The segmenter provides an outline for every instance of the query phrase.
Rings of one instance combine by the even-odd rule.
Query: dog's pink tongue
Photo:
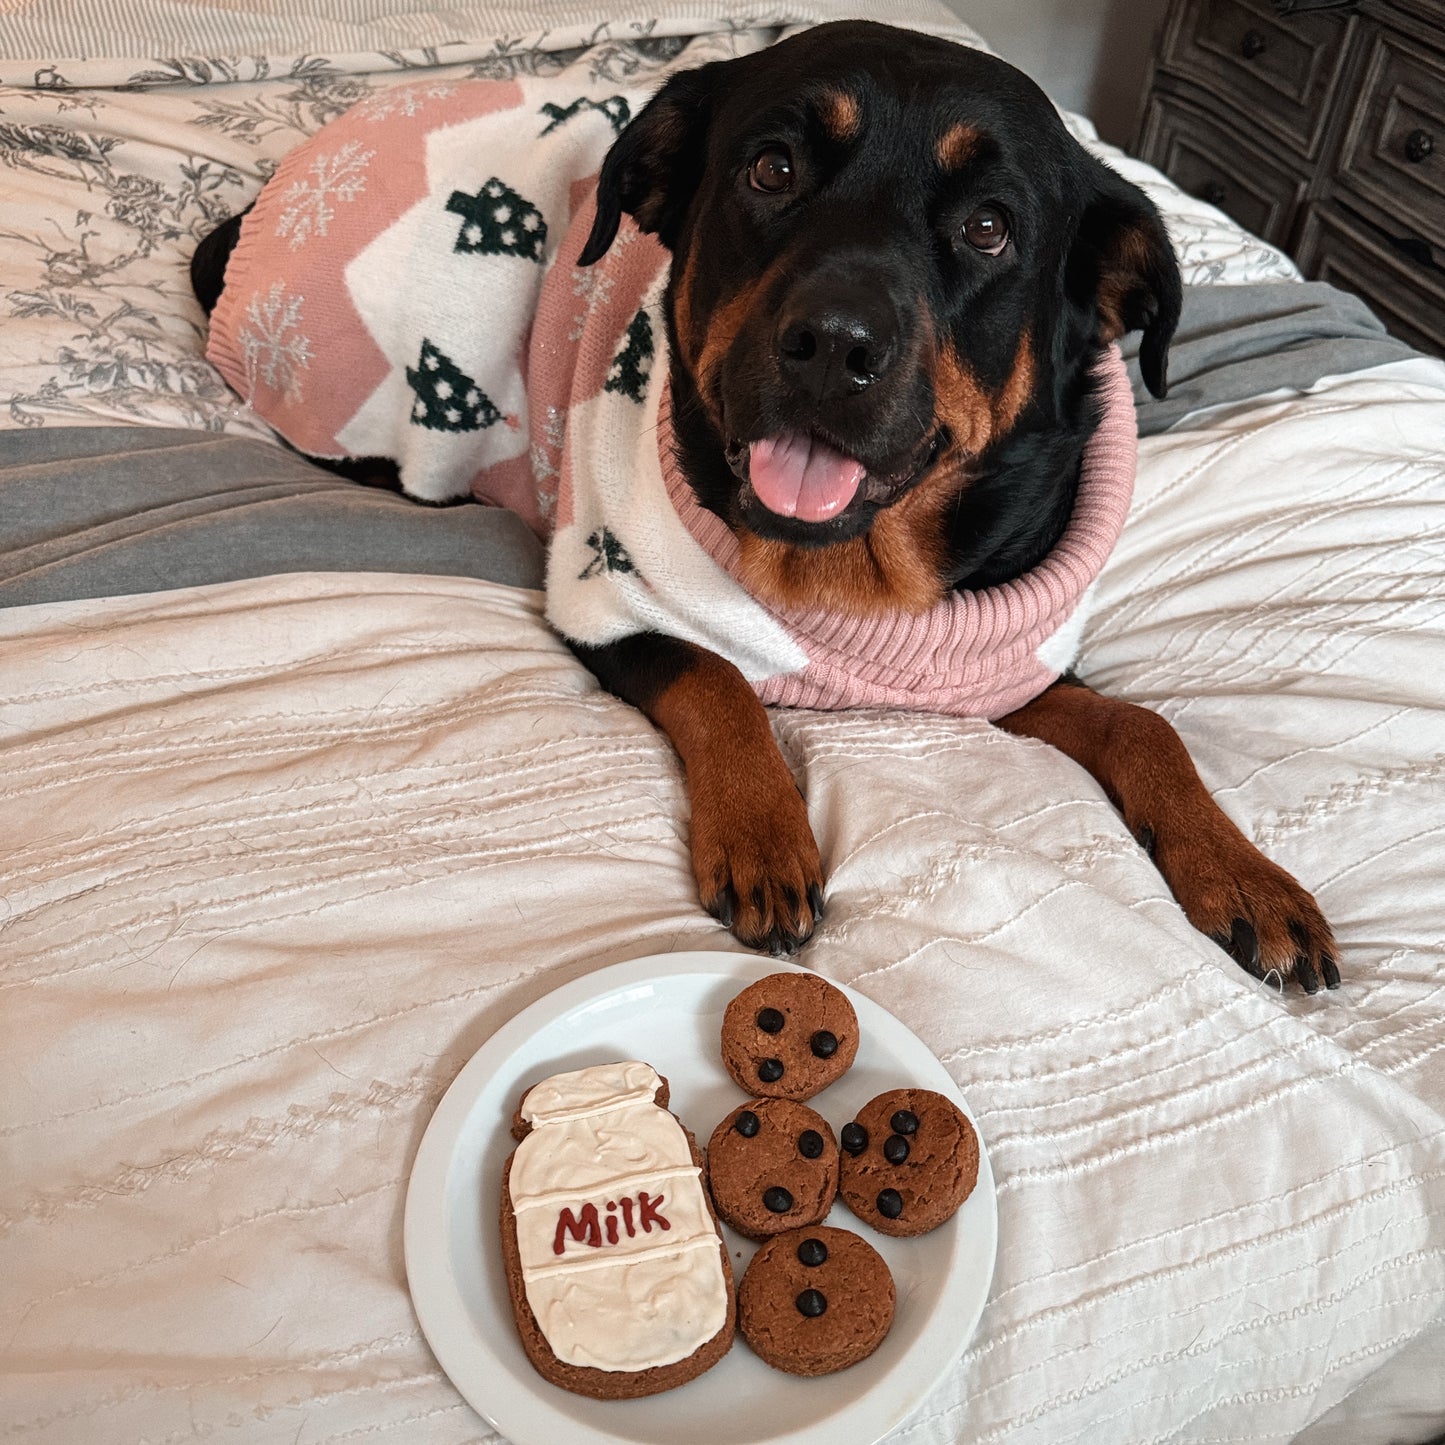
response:
[[[759,499],[771,512],[809,522],[825,521],[837,514],[852,500],[866,472],[862,464],[816,440],[796,433],[785,433],[750,443],[749,478]]]

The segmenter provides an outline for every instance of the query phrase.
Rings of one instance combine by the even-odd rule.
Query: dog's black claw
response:
[[[730,882],[721,890],[713,907],[709,910],[723,927],[731,929],[736,916],[737,900],[735,890]]]
[[[820,884],[814,883],[808,886],[807,894],[812,913],[813,921],[815,925],[821,921],[824,911],[822,890]]]
[[[1241,947],[1238,929],[1243,920],[1235,919],[1235,930],[1228,934],[1217,932],[1209,935],[1210,939],[1225,952],[1242,968],[1256,978],[1263,980],[1264,972],[1258,961],[1257,952],[1253,953]]]
[[[1232,925],[1228,950],[1235,959],[1250,972],[1259,977],[1263,976],[1260,963],[1258,938],[1255,930],[1248,920],[1237,916]]]
[[[1319,982],[1314,969],[1308,957],[1301,955],[1295,959],[1295,974],[1305,992],[1311,995],[1315,994],[1319,988]]]
[[[1337,966],[1333,958],[1327,954],[1321,958],[1321,969],[1326,989],[1335,990],[1341,986],[1341,977]]]
[[[1136,841],[1151,859],[1155,857],[1156,841],[1154,831],[1146,824],[1142,824],[1135,834]]]

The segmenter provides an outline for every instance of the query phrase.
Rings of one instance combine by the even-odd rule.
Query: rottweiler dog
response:
[[[675,454],[692,493],[736,537],[749,592],[777,608],[821,607],[852,618],[927,613],[955,592],[974,593],[1022,578],[1052,553],[1074,513],[1086,448],[1100,423],[1099,358],[1125,332],[1141,329],[1140,368],[1149,391],[1162,397],[1182,296],[1179,270],[1162,219],[1148,198],[1076,143],[1041,90],[999,58],[927,35],[852,20],[819,26],[757,53],[675,74],[613,143],[600,172],[594,223],[578,264],[596,264],[614,243],[624,213],[672,254],[664,308]],[[691,856],[702,905],[749,946],[787,955],[801,948],[823,914],[824,878],[809,818],[755,689],[732,662],[693,641],[645,630],[603,645],[571,645],[607,690],[637,707],[668,735],[684,765],[691,809]],[[1331,932],[1316,903],[1292,876],[1264,858],[1207,793],[1176,731],[1153,711],[1099,694],[1069,672],[995,724],[1059,748],[1096,778],[1193,922],[1254,976],[1296,980],[1309,993],[1341,982]],[[197,256],[197,294],[214,304],[228,246]]]
[[[1181,310],[1180,272],[1153,203],[1073,140],[1045,95],[1020,72],[981,51],[863,21],[818,27],[757,55],[676,75],[614,145],[600,176],[597,220],[583,262],[603,254],[624,211],[673,253],[666,304],[675,431],[684,470],[702,504],[725,521],[756,559],[750,585],[782,601],[821,601],[849,612],[928,609],[951,591],[992,587],[1027,572],[1055,546],[1073,507],[1082,453],[1097,420],[1090,377],[1101,349],[1128,330],[1143,329],[1139,364],[1151,393],[1165,394],[1168,347]],[[670,738],[684,762],[691,802],[693,863],[703,905],[750,945],[790,953],[806,940],[822,913],[822,871],[809,819],[753,690],[734,666],[696,645],[652,633],[578,653],[608,689],[643,710]],[[1174,728],[1152,711],[1101,695],[1070,674],[996,725],[1056,745],[1098,780],[1195,925],[1256,976],[1294,977],[1307,992],[1340,983],[1332,933],[1313,899],[1290,875],[1264,858],[1209,796]],[[827,517],[788,516],[761,502],[747,475],[755,442],[802,433],[863,464],[864,481],[844,507]]]

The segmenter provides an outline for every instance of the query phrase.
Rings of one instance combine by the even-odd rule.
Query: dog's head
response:
[[[1011,440],[1055,430],[1087,434],[1088,368],[1104,343],[1142,327],[1141,367],[1150,390],[1161,396],[1181,298],[1179,273],[1160,216],[1144,194],[1090,156],[1070,135],[1038,86],[1005,62],[963,46],[866,21],[818,26],[760,53],[676,74],[616,142],[600,174],[595,226],[580,259],[586,265],[607,251],[624,211],[674,253],[668,300],[675,416],[699,498],[734,528],[762,591],[779,600],[820,600],[814,555],[850,543],[869,552],[874,569],[888,552],[911,559],[878,602],[925,608],[968,567],[945,554],[971,489]],[[855,581],[843,583],[843,605],[867,611]],[[782,575],[811,573],[791,590]]]

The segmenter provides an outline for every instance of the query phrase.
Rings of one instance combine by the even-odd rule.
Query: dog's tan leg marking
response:
[[[1122,814],[1129,829],[1147,849],[1193,925],[1227,950],[1242,966],[1259,977],[1295,975],[1306,992],[1316,992],[1321,977],[1329,988],[1340,983],[1331,929],[1314,900],[1292,876],[1265,858],[1227,817],[1203,785],[1179,736],[1167,721],[1145,708],[1103,696],[1082,685],[1060,680],[1022,708],[997,721],[1002,730],[1050,743],[1087,769]]]
[[[807,940],[822,909],[822,867],[804,802],[774,739],[765,710],[751,687],[735,665],[700,647],[694,663],[646,704],[649,717],[666,732],[683,762],[691,806],[691,858],[703,906],[750,947],[791,954]]]

